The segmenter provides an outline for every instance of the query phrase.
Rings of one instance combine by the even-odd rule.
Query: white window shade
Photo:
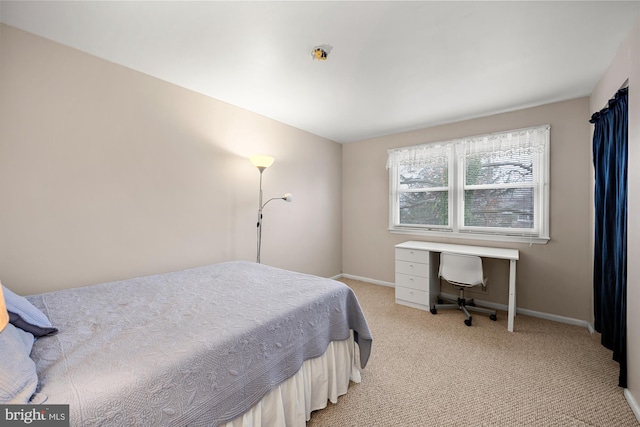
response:
[[[480,153],[491,153],[501,156],[517,156],[523,153],[542,152],[548,147],[550,125],[544,125],[535,127],[495,133],[471,137],[461,139],[454,141],[459,148],[458,151],[459,155],[464,156]]]
[[[445,143],[426,144],[415,146],[388,150],[387,170],[397,165],[412,166],[419,167],[434,163],[447,163],[453,146],[453,141]]]

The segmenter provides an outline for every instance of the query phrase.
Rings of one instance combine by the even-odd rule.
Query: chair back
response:
[[[440,261],[439,276],[451,283],[469,286],[483,285],[484,281],[482,263],[481,258],[477,256],[465,255],[441,252],[440,257]]]

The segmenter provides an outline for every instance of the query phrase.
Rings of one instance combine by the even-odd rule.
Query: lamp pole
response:
[[[263,218],[262,212],[263,206],[262,202],[263,198],[262,181],[263,172],[266,167],[258,167],[260,174],[259,204],[257,226],[257,254],[256,263],[260,263],[261,240],[262,226],[262,216]]]
[[[263,216],[262,212],[264,207],[272,200],[282,199],[288,202],[292,202],[292,196],[289,192],[283,196],[270,199],[263,204],[263,198],[262,179],[264,170],[273,164],[275,158],[268,156],[257,155],[249,157],[251,162],[260,172],[259,197],[258,215],[257,224],[257,251],[256,262],[260,264],[261,240]]]

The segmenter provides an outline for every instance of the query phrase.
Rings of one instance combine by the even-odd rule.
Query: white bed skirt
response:
[[[326,407],[328,402],[337,403],[337,397],[347,393],[349,382],[353,381],[357,383],[361,381],[360,373],[355,361],[353,330],[348,340],[331,342],[323,355],[314,359],[307,360],[296,374],[268,393],[254,406],[244,414],[220,427],[284,427],[305,426],[310,417],[312,412]]]

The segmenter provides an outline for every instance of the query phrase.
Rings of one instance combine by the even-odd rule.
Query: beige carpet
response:
[[[339,398],[338,402],[312,414],[308,427],[333,426],[635,426],[640,426],[617,384],[619,367],[611,358],[611,352],[600,345],[598,334],[592,335],[584,328],[521,315],[516,316],[514,334],[506,331],[506,312],[498,312],[498,322],[480,314],[473,314],[473,327],[464,326],[464,315],[458,311],[440,311],[437,315],[394,304],[394,288],[343,279],[354,290],[363,308],[374,337],[372,356],[362,374],[362,383],[350,385],[348,394]]]

